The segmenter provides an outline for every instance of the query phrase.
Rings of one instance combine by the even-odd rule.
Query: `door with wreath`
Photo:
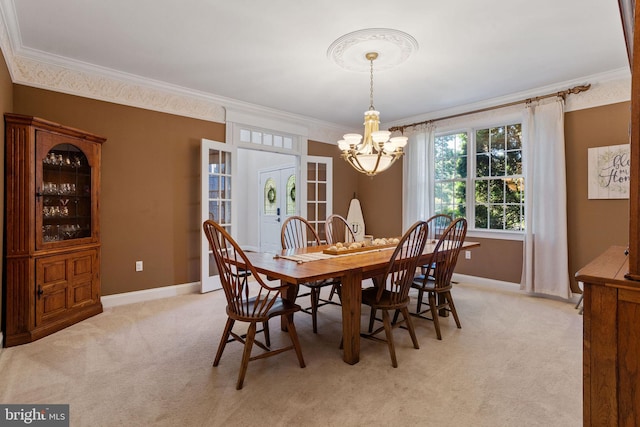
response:
[[[296,175],[294,166],[288,166],[270,170],[264,170],[260,172],[260,177],[261,199],[260,206],[260,248],[261,252],[279,253],[281,249],[280,234],[282,224],[286,218],[296,214]]]

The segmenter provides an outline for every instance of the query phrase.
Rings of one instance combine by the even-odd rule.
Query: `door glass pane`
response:
[[[222,150],[209,149],[209,164],[208,169],[209,175],[208,179],[209,211],[209,218],[221,224],[229,224],[231,221],[231,201],[229,200],[231,196],[231,153],[220,151]]]
[[[287,195],[287,200],[286,211],[287,215],[295,215],[296,199],[296,194],[295,175],[290,175],[287,181],[286,187]]]
[[[326,182],[327,180],[327,168],[326,164],[320,163],[317,166],[318,175],[317,180],[322,182]]]
[[[263,191],[264,207],[264,215],[276,215],[277,211],[277,188],[274,179],[268,178],[265,183]]]

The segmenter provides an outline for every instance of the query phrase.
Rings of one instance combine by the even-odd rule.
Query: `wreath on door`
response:
[[[290,191],[290,196],[291,200],[295,202],[296,198],[296,190],[295,185],[294,183]]]
[[[271,187],[267,192],[267,198],[269,202],[270,203],[274,203],[276,199],[276,192],[275,188]]]

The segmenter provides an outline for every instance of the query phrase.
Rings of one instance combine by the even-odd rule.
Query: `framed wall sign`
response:
[[[623,144],[621,145],[597,147],[588,149],[588,199],[622,199],[629,198],[630,164],[630,144]]]

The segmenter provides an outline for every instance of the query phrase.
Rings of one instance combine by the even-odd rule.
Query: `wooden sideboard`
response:
[[[583,425],[588,426],[640,426],[640,282],[626,279],[625,274],[629,271],[628,258],[625,247],[613,246],[577,273],[576,278],[584,283],[583,368]]]

